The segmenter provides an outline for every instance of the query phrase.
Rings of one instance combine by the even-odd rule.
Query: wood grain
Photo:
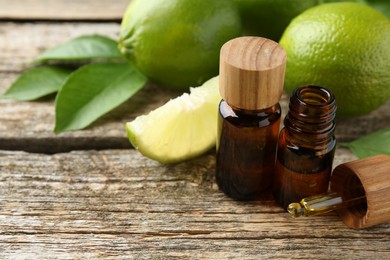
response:
[[[390,180],[388,173],[390,170],[390,156],[388,155],[382,154],[363,159],[346,163],[339,166],[333,171],[330,188],[349,198],[356,198],[356,190],[350,189],[349,191],[344,187],[356,187],[357,182],[364,187],[365,199],[367,203],[366,208],[358,210],[352,210],[345,208],[339,210],[339,215],[347,226],[355,228],[364,228],[390,221]]]
[[[0,20],[70,20],[121,20],[122,17],[130,0],[117,0],[113,1],[107,0],[84,0],[80,1],[74,0],[30,0],[16,1],[0,0]]]
[[[20,102],[0,99],[0,149],[50,153],[63,152],[72,150],[89,149],[130,148],[124,129],[124,123],[133,119],[138,115],[147,113],[163,104],[170,99],[180,95],[180,93],[166,90],[150,83],[147,87],[127,102],[102,118],[85,130],[55,135],[52,131],[54,124],[54,107],[53,98],[40,100],[35,102]],[[101,34],[116,39],[119,31],[119,23],[24,23],[18,24],[8,22],[0,24],[0,61],[0,93],[3,93],[25,68],[31,66],[31,62],[39,53],[48,48],[53,47],[72,38],[86,34]],[[390,126],[390,100],[386,105],[366,116],[339,122],[336,131],[336,135],[339,141],[349,141],[379,129]],[[288,98],[284,95],[281,102],[284,117],[287,110]]]
[[[278,103],[282,95],[283,90],[286,66],[286,53],[284,49],[274,41],[260,37],[245,36],[230,40],[222,46],[220,53],[220,61],[219,65],[220,79],[220,83],[219,88],[221,95],[228,104],[239,108],[251,110],[259,110],[269,108]]]
[[[99,23],[76,23],[72,22],[42,23],[24,23],[2,22],[0,25],[0,50],[0,72],[19,72],[26,68],[31,67],[31,63],[36,56],[47,49],[56,46],[78,36],[94,34],[100,34],[111,38],[115,40],[119,39],[120,24],[115,22]],[[0,91],[4,89],[1,87]]]
[[[243,203],[231,200],[218,191],[214,179],[215,162],[214,151],[196,159],[175,165],[161,165],[142,156],[134,149],[96,151],[95,149],[128,148],[129,144],[125,135],[124,123],[159,106],[179,93],[166,90],[150,83],[136,96],[95,123],[85,130],[56,135],[51,132],[54,126],[54,108],[53,97],[33,102],[18,102],[0,99],[0,259],[289,259],[293,258],[318,259],[390,259],[390,223],[359,231],[348,229],[335,214],[308,219],[291,219],[275,202],[270,194],[265,193],[263,200]],[[9,1],[0,0],[0,93],[4,92],[39,53],[77,36],[88,34],[101,34],[118,39],[120,18],[128,1],[88,0],[79,1],[43,0]],[[385,106],[366,116],[339,122],[337,132],[338,141],[350,140],[390,125],[390,101]],[[355,159],[348,149],[337,147],[335,165]],[[285,114],[288,101],[284,94],[281,104]],[[5,151],[4,149],[57,154],[49,155],[16,151]],[[58,153],[72,150],[84,150],[65,153]]]
[[[22,152],[0,151],[0,249],[0,258],[7,259],[24,256],[43,259],[53,256],[57,259],[99,258],[104,259],[174,258],[187,259],[224,259],[239,258],[247,259],[264,258],[345,259],[345,257],[356,259],[388,258],[390,254],[390,224],[385,224],[365,230],[358,231],[347,228],[334,214],[308,219],[292,219],[275,203],[270,194],[264,194],[264,199],[252,202],[238,202],[228,198],[218,190],[214,183],[215,158],[212,153],[184,163],[164,166],[143,157],[136,151],[107,150],[103,151],[82,151],[52,155],[30,154]],[[352,158],[342,157],[346,161]]]
[[[107,114],[98,120],[90,127],[81,131],[69,132],[56,135],[53,133],[54,123],[54,104],[52,99],[48,101],[24,102],[19,102],[7,100],[0,100],[0,133],[0,149],[13,150],[22,150],[32,152],[54,153],[73,150],[88,149],[129,148],[131,147],[126,135],[125,128],[125,123],[133,119],[138,115],[145,114],[154,109],[160,106],[171,98],[175,96],[174,92],[165,91],[154,85],[147,85],[141,92],[136,94],[133,98]]]
[[[139,115],[144,114],[162,105],[170,99],[180,95],[180,93],[163,89],[153,84],[148,84],[144,89],[130,100],[94,123],[91,127],[86,130],[56,135],[53,133],[54,123],[54,97],[33,102],[20,102],[9,100],[0,100],[0,145],[0,149],[15,150],[23,150],[33,152],[51,153],[82,149],[130,148],[124,128],[124,124]],[[35,24],[29,23],[23,24],[5,23],[0,25],[0,38],[5,40],[0,41],[0,67],[0,93],[4,92],[25,68],[31,66],[31,61],[42,51],[83,34],[100,34],[116,39],[120,25],[116,23],[95,24],[83,23],[41,23]]]

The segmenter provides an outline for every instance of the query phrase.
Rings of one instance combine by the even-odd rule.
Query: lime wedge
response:
[[[169,101],[162,106],[152,111],[147,115],[143,115],[130,122],[126,123],[126,130],[131,144],[145,156],[162,163],[174,163],[193,158],[205,152],[213,147],[216,143],[217,121],[217,117],[218,105],[221,99],[218,89],[218,77],[214,77],[203,84],[202,86],[190,89],[190,94],[185,93],[178,97]]]

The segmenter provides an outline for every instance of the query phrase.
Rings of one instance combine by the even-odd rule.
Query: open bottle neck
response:
[[[324,88],[316,86],[306,86],[296,90],[290,98],[289,111],[284,121],[284,125],[289,132],[291,136],[300,139],[300,136],[311,139],[310,137],[316,140],[325,140],[333,137],[335,129],[336,101],[334,95]]]

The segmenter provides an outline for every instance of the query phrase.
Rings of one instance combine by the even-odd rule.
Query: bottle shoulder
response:
[[[336,145],[336,138],[334,134],[322,139],[318,139],[318,136],[312,135],[299,135],[293,134],[285,127],[281,129],[279,136],[279,141],[278,143],[279,149],[286,149],[300,153],[304,151],[312,151],[316,153],[325,153],[334,149]]]
[[[260,127],[274,124],[280,122],[281,112],[281,107],[278,103],[271,107],[266,109],[258,110],[248,110],[237,108],[230,106],[225,100],[221,100],[219,107],[219,114],[220,118],[229,122],[234,125],[247,126],[249,127],[252,126]]]

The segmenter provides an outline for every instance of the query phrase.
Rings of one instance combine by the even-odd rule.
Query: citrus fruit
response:
[[[233,0],[238,5],[243,25],[243,33],[247,35],[256,35],[272,39],[278,41],[285,29],[293,18],[307,9],[326,2],[360,2],[364,3],[369,0]],[[371,1],[388,1],[386,0],[370,0]]]
[[[241,31],[241,20],[237,9],[233,1],[217,0],[134,0],[129,5],[122,20],[119,44],[120,50],[129,60],[135,64],[142,73],[158,84],[180,90],[187,90],[189,86],[198,86],[208,79],[218,74],[219,56],[219,50],[225,42],[240,35]]]
[[[126,129],[129,139],[133,146],[139,150],[143,155],[162,163],[172,163],[181,161],[195,157],[210,149],[215,145],[217,128],[217,107],[221,99],[218,88],[218,77],[214,77],[206,82],[200,87],[192,88],[190,94],[185,93],[181,96],[167,102],[167,103],[146,115],[139,116],[134,120],[126,124]]]
[[[364,2],[385,14],[389,19],[390,17],[390,1],[388,0],[360,0]]]
[[[287,52],[287,63],[285,83],[285,90],[290,93],[297,87],[310,84],[323,86],[333,92],[336,97],[338,108],[337,114],[338,118],[343,118],[361,115],[372,111],[387,101],[390,96],[390,20],[385,16],[367,5],[355,3],[330,3],[316,6],[307,10],[292,20],[280,40],[280,44]]]
[[[237,3],[242,19],[243,29],[243,33],[247,35],[256,35],[272,39],[278,41],[283,32],[293,18],[305,10],[318,4],[318,0],[233,0]]]

